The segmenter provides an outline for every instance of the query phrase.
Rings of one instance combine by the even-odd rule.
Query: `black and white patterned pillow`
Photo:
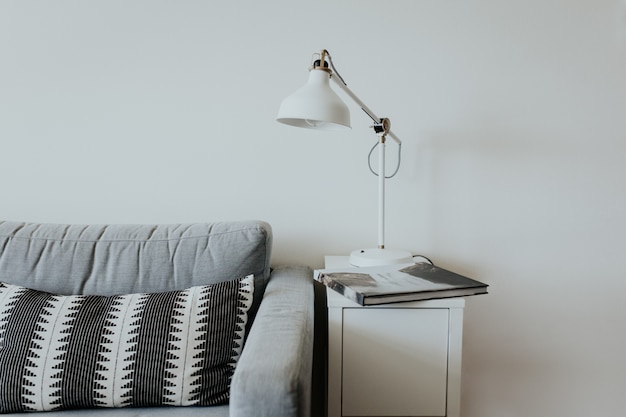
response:
[[[241,279],[172,292],[110,296],[60,296],[0,282],[0,413],[39,411],[77,408],[175,405],[211,405],[227,402],[229,395],[230,382],[243,345],[245,327],[252,299],[254,282],[251,275]]]

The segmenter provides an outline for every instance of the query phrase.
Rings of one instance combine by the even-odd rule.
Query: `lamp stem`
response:
[[[385,134],[380,134],[379,151],[379,160],[378,183],[378,234],[378,249],[384,249],[385,233],[385,160],[385,153],[386,141]]]

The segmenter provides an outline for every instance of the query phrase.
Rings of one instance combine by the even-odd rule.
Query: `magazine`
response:
[[[488,285],[483,283],[428,263],[415,263],[381,267],[352,267],[340,269],[324,269],[316,271],[315,279],[360,305],[369,305],[443,298],[458,297],[486,294]]]

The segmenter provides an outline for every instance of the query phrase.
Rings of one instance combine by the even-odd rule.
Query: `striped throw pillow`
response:
[[[103,407],[122,407],[212,405],[226,402],[229,397],[230,381],[243,346],[245,328],[252,299],[254,282],[251,275],[241,279],[172,292],[110,296],[68,296],[56,295],[0,282],[0,413]]]

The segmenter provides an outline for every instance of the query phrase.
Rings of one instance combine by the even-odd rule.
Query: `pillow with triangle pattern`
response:
[[[228,402],[232,375],[243,346],[244,334],[253,293],[253,275],[239,279],[171,292],[106,296],[80,295],[68,296],[56,295],[0,282],[0,413],[58,410],[79,408],[213,405]]]

